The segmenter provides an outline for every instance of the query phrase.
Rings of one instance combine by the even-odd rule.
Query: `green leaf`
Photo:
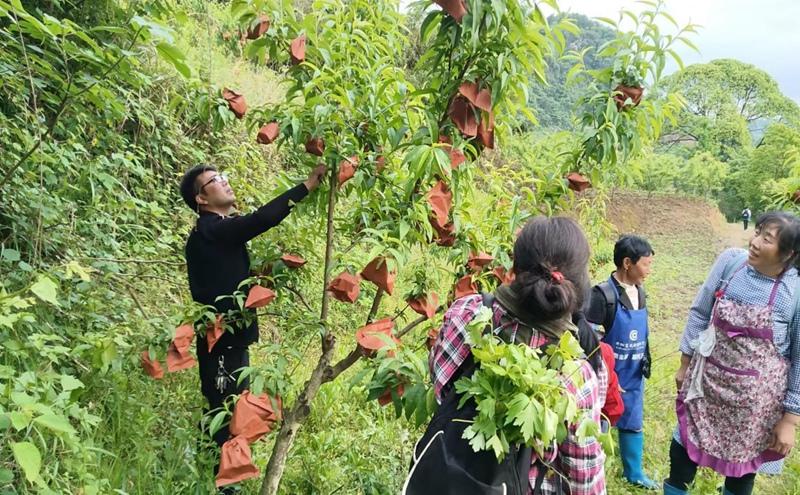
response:
[[[614,442],[613,437],[610,432],[602,433],[596,437],[603,448],[607,456],[613,455],[615,451],[615,446]]]
[[[57,286],[54,281],[41,273],[37,279],[37,280],[31,287],[31,291],[41,300],[57,306],[58,305],[58,301],[56,297],[57,291]]]
[[[495,454],[498,460],[502,460],[506,452],[504,451],[502,443],[500,439],[497,435],[494,435],[488,440],[487,444],[491,447]]]
[[[400,241],[402,241],[410,230],[410,226],[405,220],[401,220],[399,227],[399,237]]]
[[[617,22],[609,18],[605,17],[595,17],[594,19],[601,22],[605,23],[615,28],[617,27]]]
[[[46,414],[41,416],[36,417],[33,422],[41,425],[57,433],[75,434],[75,430],[64,415]]]
[[[82,281],[88,282],[91,280],[90,271],[73,260],[73,261],[68,262],[65,268],[67,277],[71,277],[74,275],[78,276]]]
[[[482,305],[478,312],[472,320],[467,325],[467,343],[473,346],[477,346],[480,341],[486,327],[486,326],[491,324],[492,318],[492,311]]]
[[[545,409],[544,412],[543,430],[542,439],[545,443],[549,443],[556,436],[557,430],[558,421],[558,417],[555,412],[549,409]]]
[[[684,37],[680,37],[679,36],[678,41],[680,41],[693,50],[697,53],[700,53],[700,49],[691,41],[688,39]]]
[[[11,446],[14,457],[17,463],[23,471],[28,481],[32,483],[40,480],[41,456],[39,450],[33,443],[27,442],[12,442]]]
[[[187,79],[191,77],[191,69],[185,62],[185,55],[173,45],[163,42],[156,44],[156,49],[160,56],[166,61],[172,64],[179,73]]]
[[[581,441],[588,437],[593,437],[598,435],[600,431],[599,425],[592,419],[587,415],[580,423],[577,429],[575,434]]]
[[[220,411],[215,415],[210,424],[209,429],[209,434],[212,436],[217,433],[220,429],[224,420],[226,419],[227,415],[227,411]]]
[[[660,10],[660,14],[667,19],[678,29],[679,25],[673,17],[665,11],[662,10],[661,12]]]
[[[433,11],[426,17],[421,26],[420,31],[420,39],[422,42],[426,42],[430,34],[432,28],[436,27],[437,23],[433,22],[441,18],[443,12],[439,11]]]
[[[14,476],[13,471],[5,468],[0,468],[0,485],[4,485],[9,484],[14,480]]]
[[[12,249],[4,249],[2,252],[2,258],[7,261],[12,262],[21,260],[20,259],[20,255],[19,251]]]
[[[28,427],[30,423],[30,417],[24,413],[18,411],[14,411],[7,414],[9,419],[10,419],[11,423],[15,430],[20,431]]]
[[[69,375],[61,375],[61,385],[63,391],[69,391],[84,387],[84,384],[79,380]]]
[[[134,26],[144,28],[146,31],[153,39],[162,40],[168,43],[174,42],[174,38],[170,29],[148,18],[138,15],[133,17],[131,21]]]

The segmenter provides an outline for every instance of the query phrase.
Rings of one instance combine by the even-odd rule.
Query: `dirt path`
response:
[[[753,233],[753,227],[751,223],[747,231],[743,230],[743,225],[740,223],[727,223],[720,226],[718,233],[726,247],[739,247],[746,248]]]

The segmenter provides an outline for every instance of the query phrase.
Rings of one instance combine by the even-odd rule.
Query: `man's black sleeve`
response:
[[[594,286],[590,292],[590,295],[587,303],[584,309],[586,320],[596,325],[602,325],[605,331],[609,331],[606,325],[608,321],[607,306],[607,301],[602,291],[598,286]]]
[[[244,243],[278,225],[290,212],[292,207],[290,203],[297,203],[307,196],[309,192],[305,185],[301,183],[265,204],[252,213],[240,216],[224,218],[209,224],[205,233],[210,239],[235,243]]]

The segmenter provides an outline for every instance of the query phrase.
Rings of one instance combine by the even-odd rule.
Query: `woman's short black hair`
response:
[[[640,258],[654,255],[655,253],[652,247],[647,240],[641,237],[633,235],[624,235],[616,243],[614,249],[614,262],[617,268],[621,268],[626,257],[630,259],[633,264],[636,264]]]
[[[194,211],[198,211],[198,205],[195,198],[199,191],[196,182],[198,176],[207,171],[217,171],[216,167],[206,164],[198,164],[186,171],[181,180],[180,185],[180,193],[187,206]]]
[[[786,258],[785,267],[794,265],[800,270],[800,236],[800,219],[794,214],[780,211],[763,213],[757,220],[755,226],[756,232],[765,227],[775,227],[778,238],[778,250],[779,254],[782,258]]]

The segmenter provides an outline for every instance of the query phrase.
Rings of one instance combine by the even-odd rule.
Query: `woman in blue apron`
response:
[[[617,423],[619,438],[619,446],[624,476],[627,481],[640,487],[653,490],[659,489],[659,485],[645,474],[643,468],[643,420],[644,378],[649,376],[648,315],[642,283],[649,274],[651,261],[654,251],[646,240],[636,236],[624,236],[615,244],[614,259],[617,270],[610,276],[609,280],[594,287],[586,316],[589,321],[602,326],[605,331],[602,340],[612,347],[625,410]]]

